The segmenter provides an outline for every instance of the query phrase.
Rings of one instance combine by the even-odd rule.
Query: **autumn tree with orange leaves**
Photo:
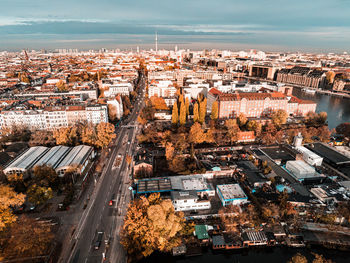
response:
[[[11,224],[15,222],[17,217],[12,213],[12,211],[11,207],[14,207],[19,206],[23,204],[25,199],[25,195],[23,194],[19,194],[14,191],[12,187],[6,185],[0,184],[0,231],[1,231],[6,227]]]
[[[99,148],[103,148],[109,145],[112,140],[116,137],[116,134],[114,133],[115,129],[114,125],[110,123],[106,123],[102,122],[95,127],[91,125],[89,125],[83,128],[82,133],[82,142],[96,147]]]
[[[139,199],[134,200],[129,206],[125,219],[121,234],[121,243],[132,258],[138,259],[149,256],[155,251],[167,252],[181,243],[181,237],[185,225],[183,212],[175,212],[174,208],[170,200],[162,200],[159,194],[152,194],[147,198],[143,196]]]

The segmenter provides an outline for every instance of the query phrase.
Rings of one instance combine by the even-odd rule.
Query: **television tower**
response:
[[[158,49],[158,36],[156,31],[155,40],[155,50],[157,53]]]

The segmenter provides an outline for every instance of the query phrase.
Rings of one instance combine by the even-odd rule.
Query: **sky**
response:
[[[176,44],[179,48],[208,49],[215,48],[237,50],[253,48],[268,51],[293,51],[297,50],[315,52],[350,52],[350,0],[188,0],[36,0],[1,0],[0,23],[0,50],[20,50],[24,48],[33,49],[77,48],[81,49],[116,48],[150,48],[154,47],[155,32],[158,32],[159,48],[173,48]]]

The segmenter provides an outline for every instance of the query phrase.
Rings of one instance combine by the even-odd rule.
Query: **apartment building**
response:
[[[321,88],[325,85],[326,77],[326,72],[321,70],[316,69],[312,69],[308,67],[304,67],[296,66],[290,69],[285,68],[278,71],[276,80],[279,82],[294,84],[308,87],[317,88]]]
[[[128,96],[133,90],[133,86],[131,83],[127,82],[122,82],[124,83],[120,83],[106,84],[102,86],[107,90],[105,90],[104,95],[107,97],[114,96],[118,94],[122,95],[126,95]]]
[[[304,116],[310,111],[316,111],[316,103],[310,101],[300,100],[294,97],[291,98],[282,93],[278,92],[267,92],[265,93],[242,93],[226,94],[222,94],[218,96],[219,108],[219,118],[235,118],[241,113],[245,114],[248,117],[252,117],[257,118],[265,116],[269,116],[275,111],[280,109],[284,110],[289,114],[293,115]]]
[[[68,106],[48,106],[42,109],[27,109],[24,107],[15,107],[0,111],[0,128],[25,125],[30,129],[46,129],[51,130],[57,128],[70,126],[78,122],[86,122],[94,124],[97,124],[101,122],[108,122],[107,105],[70,105]]]

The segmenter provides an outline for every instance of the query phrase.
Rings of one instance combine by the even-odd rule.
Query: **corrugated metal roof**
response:
[[[37,147],[32,147],[30,148],[18,157],[12,162],[7,166],[5,170],[12,170],[17,168],[20,169],[30,169],[37,161],[40,158],[48,151],[48,147],[39,146],[35,146]]]
[[[61,168],[70,166],[75,165],[79,165],[83,164],[86,159],[93,148],[89,146],[83,145],[78,145],[80,146],[75,146],[65,157],[59,164],[56,169],[61,169]]]
[[[40,160],[35,164],[37,165],[46,165],[50,166],[55,169],[57,169],[56,168],[62,160],[72,148],[60,145],[61,146],[56,146],[52,148],[47,152],[46,152],[44,156],[42,156]]]

